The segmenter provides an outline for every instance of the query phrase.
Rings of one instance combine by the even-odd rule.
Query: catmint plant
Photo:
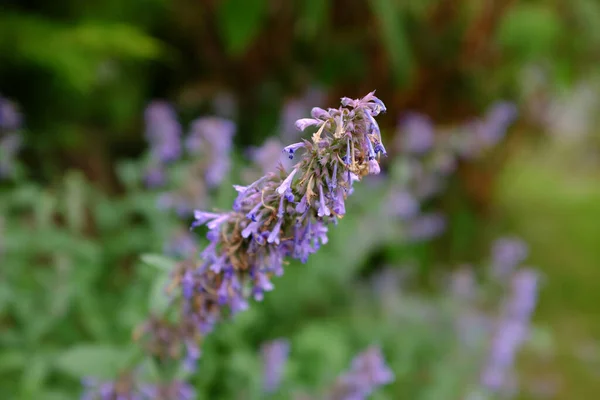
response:
[[[201,344],[204,337],[212,331],[217,323],[247,309],[251,299],[261,301],[266,293],[274,288],[272,277],[283,275],[286,258],[298,259],[303,263],[326,242],[329,225],[337,223],[346,214],[345,200],[352,193],[354,182],[369,174],[378,174],[380,170],[378,159],[386,153],[375,117],[387,109],[373,92],[360,99],[341,98],[342,107],[325,109],[312,108],[311,117],[296,120],[296,128],[302,131],[312,126],[315,132],[309,140],[302,140],[280,150],[295,163],[289,172],[282,167],[266,174],[247,186],[233,186],[238,194],[230,211],[195,211],[192,229],[206,226],[208,243],[200,253],[200,259],[196,262],[189,259],[177,264],[167,289],[170,294],[170,306],[164,315],[153,315],[135,331],[135,335],[147,354],[168,370],[176,367],[182,359],[187,371],[194,371],[201,354]],[[215,135],[211,140],[214,145],[219,139]]]
[[[352,191],[353,182],[366,175],[379,173],[378,157],[385,152],[378,125],[374,118],[386,108],[373,92],[361,99],[342,98],[342,107],[328,110],[314,108],[311,113],[312,117],[298,120],[295,124],[300,131],[312,126],[316,130],[311,139],[291,144],[283,149],[286,155],[297,161],[290,173],[281,168],[275,172],[270,172],[247,186],[235,186],[238,195],[230,211],[221,212],[195,211],[192,229],[206,225],[209,244],[201,251],[199,263],[180,263],[173,275],[172,288],[178,288],[173,297],[179,302],[180,325],[190,328],[182,331],[184,338],[180,340],[186,343],[188,366],[199,357],[198,339],[212,331],[216,323],[248,308],[250,299],[261,301],[266,293],[274,288],[271,277],[283,275],[284,259],[290,257],[306,263],[308,256],[327,243],[328,224],[335,223],[345,215],[345,199]]]

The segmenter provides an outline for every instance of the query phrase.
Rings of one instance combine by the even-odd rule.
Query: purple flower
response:
[[[498,143],[504,136],[508,127],[517,117],[517,109],[514,104],[506,102],[499,102],[492,105],[483,121],[477,127],[476,133],[481,141],[488,147],[490,147]]]
[[[0,131],[11,132],[17,131],[21,128],[22,124],[22,115],[18,110],[14,103],[13,103],[7,99],[0,96]]]
[[[294,141],[298,138],[298,132],[295,128],[295,123],[297,120],[302,118],[310,112],[312,116],[311,108],[315,104],[321,104],[325,99],[325,94],[320,88],[311,88],[301,95],[300,97],[286,101],[282,108],[278,132],[280,133],[282,138],[287,142]],[[322,119],[325,115],[320,113],[312,118]]]
[[[265,174],[274,170],[281,164],[287,170],[291,165],[290,159],[292,159],[294,155],[284,156],[281,150],[283,146],[279,140],[275,138],[270,138],[264,142],[261,147],[249,149],[249,155],[252,161],[260,167],[261,171]]]
[[[326,200],[323,191],[323,187],[320,183],[319,186],[319,195],[320,195],[319,199],[319,203],[318,216],[321,217],[328,216],[331,214],[329,209],[326,204]]]
[[[150,166],[147,167],[144,179],[146,186],[150,188],[156,188],[165,185],[166,181],[166,173],[163,166],[157,162],[152,162]]]
[[[230,211],[224,212],[195,211],[192,228],[206,224],[208,244],[200,253],[200,262],[194,263],[188,260],[179,264],[173,273],[170,288],[176,288],[178,292],[172,293],[173,305],[177,307],[179,330],[185,339],[196,342],[213,330],[216,323],[246,309],[250,298],[261,300],[266,292],[273,289],[272,277],[283,275],[284,257],[298,258],[303,262],[327,242],[328,224],[337,224],[337,216],[345,213],[345,199],[352,191],[352,182],[380,170],[371,144],[379,142],[377,133],[365,135],[363,123],[384,109],[381,102],[371,93],[367,97],[355,101],[352,109],[328,109],[330,119],[320,121],[321,127],[318,134],[312,136],[312,142],[303,142],[311,149],[302,153],[292,171],[288,174],[271,172],[247,186],[233,186],[238,193]],[[342,155],[347,155],[348,145],[354,150],[350,164],[340,162]],[[295,194],[302,196],[297,204]]]
[[[284,150],[288,155],[289,159],[293,159],[295,152],[300,148],[305,147],[305,143],[301,142],[299,142],[285,147]]]
[[[521,321],[528,321],[530,318],[534,310],[537,303],[537,299],[539,276],[536,272],[530,269],[522,269],[515,273],[512,282],[512,296],[507,305],[507,313],[514,319]]]
[[[300,119],[295,122],[295,127],[300,131],[304,131],[307,127],[314,126],[319,126],[324,123],[323,122],[323,121],[317,119],[311,118],[302,118],[304,119]]]
[[[438,213],[431,213],[427,214],[423,214],[411,220],[408,227],[408,239],[415,241],[423,241],[438,236],[444,231],[446,224],[444,216]]]
[[[416,113],[408,113],[401,121],[399,125],[399,131],[398,136],[401,140],[398,147],[408,153],[421,154],[429,151],[434,144],[435,136],[434,126],[429,118],[423,115]]]
[[[289,342],[284,339],[276,339],[262,345],[261,350],[263,369],[263,391],[266,393],[274,393],[279,387],[282,379],[284,368],[288,358],[290,347]]]
[[[297,172],[297,169],[294,169],[282,183],[277,189],[277,192],[281,195],[283,195],[291,190],[291,184],[294,177]]]
[[[420,209],[420,205],[413,195],[412,195],[406,190],[398,189],[391,192],[387,203],[387,207],[392,216],[398,217],[403,220],[410,220],[418,214]]]
[[[350,370],[341,376],[333,387],[329,397],[333,400],[365,400],[379,387],[393,382],[394,378],[394,374],[385,363],[380,350],[376,347],[371,347],[357,356],[352,361]]]
[[[162,163],[167,163],[175,160],[179,158],[181,154],[181,128],[174,110],[169,104],[163,101],[153,101],[146,109],[145,114],[146,130],[145,134],[147,139],[151,146],[151,150],[152,157]]]
[[[229,172],[231,166],[230,159],[230,153],[232,145],[232,139],[236,131],[236,125],[231,121],[216,117],[203,117],[193,121],[191,125],[191,131],[186,140],[186,148],[189,153],[193,155],[201,155],[205,157],[206,161],[206,166],[204,172],[206,183],[209,187],[214,187],[218,186]]]
[[[508,237],[496,240],[492,247],[492,272],[497,277],[507,277],[513,272],[515,268],[527,258],[528,254],[528,249],[526,244],[521,240],[516,238]]]
[[[82,384],[84,388],[84,392],[81,396],[81,400],[144,400],[144,396],[142,390],[142,386],[137,383],[132,375],[127,374],[121,376],[115,381],[102,382],[91,377],[82,379]]]

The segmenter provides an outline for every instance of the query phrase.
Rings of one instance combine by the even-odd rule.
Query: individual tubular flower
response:
[[[250,296],[260,300],[265,292],[273,289],[272,275],[281,275],[285,257],[295,258],[304,262],[326,242],[328,225],[342,217],[345,212],[345,200],[352,188],[352,182],[372,172],[376,158],[372,158],[371,149],[380,143],[379,135],[374,130],[371,119],[386,108],[371,92],[366,98],[355,100],[350,106],[326,110],[330,118],[320,120],[317,131],[303,148],[297,162],[289,173],[282,169],[267,174],[248,186],[235,186],[238,196],[231,211],[219,212],[196,211],[193,227],[207,226],[208,244],[201,253],[201,259],[197,265],[181,264],[174,273],[172,287],[178,288],[182,324],[194,327],[200,335],[206,335],[223,317],[232,316],[247,308]]]
[[[379,387],[391,383],[394,379],[394,375],[387,365],[379,348],[375,347],[371,347],[366,350],[355,357],[352,362],[350,370],[340,377],[327,397],[330,400],[365,400]]]

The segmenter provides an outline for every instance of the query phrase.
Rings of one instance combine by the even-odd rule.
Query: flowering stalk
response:
[[[379,173],[378,157],[386,154],[375,117],[386,108],[373,92],[361,99],[342,98],[342,107],[335,109],[312,108],[312,118],[299,119],[295,125],[300,131],[311,125],[317,128],[310,141],[306,140],[287,146],[283,150],[289,158],[298,160],[289,174],[281,167],[278,172],[271,172],[245,187],[235,186],[238,194],[231,211],[219,212],[195,211],[192,229],[206,224],[209,243],[201,253],[199,264],[188,260],[177,264],[169,289],[172,303],[163,316],[152,316],[133,335],[141,341],[145,354],[158,361],[165,376],[172,377],[182,358],[188,370],[194,369],[201,354],[200,345],[204,336],[212,331],[216,323],[247,308],[249,299],[262,300],[265,292],[273,289],[271,277],[283,274],[284,258],[289,257],[306,262],[309,255],[317,251],[327,240],[328,224],[337,222],[345,213],[345,199],[352,191],[352,184],[366,175]],[[92,398],[113,398],[108,395],[92,391]],[[167,377],[165,384],[184,385]],[[105,384],[105,388],[115,388],[110,384]],[[132,399],[138,397],[128,396],[123,398]]]
[[[207,225],[209,243],[201,253],[199,264],[181,263],[174,273],[170,288],[173,295],[173,305],[177,303],[180,329],[175,330],[183,335],[176,340],[186,347],[188,365],[192,366],[200,355],[199,344],[202,337],[210,332],[218,321],[246,309],[250,298],[261,301],[265,292],[273,289],[272,276],[283,274],[284,258],[289,257],[306,262],[309,255],[317,251],[327,240],[328,224],[337,222],[345,213],[345,199],[352,191],[353,182],[368,174],[379,173],[378,157],[385,152],[378,125],[373,118],[386,108],[373,92],[361,99],[342,98],[342,107],[328,110],[317,108],[312,109],[312,118],[299,119],[295,125],[301,130],[313,125],[317,129],[310,141],[306,140],[287,146],[284,150],[288,156],[299,159],[289,174],[284,169],[269,173],[248,186],[235,186],[238,194],[231,211],[221,212],[195,211],[195,220],[191,228]],[[155,329],[144,329],[152,337]]]

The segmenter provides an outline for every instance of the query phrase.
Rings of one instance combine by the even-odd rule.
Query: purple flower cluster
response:
[[[528,254],[528,247],[523,241],[517,238],[507,237],[495,241],[492,248],[492,274],[498,278],[503,278],[511,275],[517,266],[527,258]]]
[[[22,143],[21,137],[18,131],[21,127],[22,121],[21,115],[14,104],[1,96],[0,97],[0,179],[13,175],[15,158],[21,147]]]
[[[204,171],[204,178],[208,187],[211,188],[218,186],[226,176],[230,169],[230,153],[232,145],[232,140],[236,130],[235,124],[228,120],[216,117],[203,117],[192,122],[190,135],[186,138],[186,148],[189,154],[193,156],[203,156],[202,162],[205,166]]]
[[[288,341],[284,339],[278,339],[266,343],[261,347],[261,351],[263,368],[263,391],[266,393],[271,393],[277,390],[280,386],[283,375],[283,371],[289,355],[290,346]]]
[[[527,252],[525,245],[513,238],[497,240],[493,248],[494,263],[492,265],[492,274],[497,275],[498,268],[504,278],[510,273],[511,277],[511,293],[504,303],[503,310],[498,321],[490,347],[487,362],[481,376],[481,383],[483,387],[492,392],[502,392],[507,391],[512,383],[512,370],[518,350],[528,337],[530,320],[536,305],[537,299],[539,275],[534,270],[527,268],[520,269],[513,273],[512,270],[525,259]]]
[[[353,182],[366,175],[379,172],[378,157],[385,152],[378,125],[374,117],[385,110],[385,106],[372,92],[361,99],[342,98],[342,107],[328,110],[317,108],[312,109],[312,118],[297,120],[297,127],[302,130],[313,125],[316,130],[310,141],[305,140],[286,147],[282,150],[290,157],[299,159],[290,173],[282,169],[269,173],[247,186],[235,186],[238,194],[231,211],[221,212],[195,211],[193,229],[205,225],[208,229],[207,237],[209,244],[202,250],[200,264],[180,263],[173,275],[173,287],[179,288],[180,310],[180,325],[194,328],[186,334],[188,338],[206,335],[224,316],[232,316],[248,307],[248,299],[262,300],[264,293],[273,289],[272,277],[283,274],[284,258],[289,257],[306,262],[308,257],[328,241],[327,234],[329,223],[336,223],[345,213],[345,199],[352,191]]]
[[[327,398],[333,400],[363,400],[368,398],[378,387],[391,383],[394,379],[394,374],[386,364],[379,348],[375,347],[371,347],[366,350],[355,357],[352,362],[350,370],[337,379],[336,383]]]
[[[514,105],[504,102],[493,104],[484,118],[474,120],[456,128],[437,132],[430,118],[415,112],[406,113],[400,120],[394,145],[394,150],[402,154],[394,167],[400,172],[396,180],[396,184],[388,194],[387,211],[407,224],[407,233],[409,240],[420,241],[432,238],[442,233],[445,228],[444,216],[438,213],[421,214],[420,204],[437,194],[444,188],[444,183],[448,176],[454,172],[460,158],[474,158],[500,141],[508,127],[516,116],[516,109]]]
[[[188,216],[193,212],[193,207],[207,205],[209,191],[220,185],[227,175],[231,167],[230,154],[232,146],[232,141],[236,128],[232,121],[216,117],[202,117],[192,122],[190,132],[185,141],[185,148],[187,153],[192,159],[183,172],[183,180],[176,191],[170,191],[162,194],[159,200],[159,206],[164,209],[174,209],[179,215]]]
[[[181,137],[182,131],[175,112],[169,103],[157,100],[150,103],[145,110],[145,134],[146,138],[150,144],[150,159],[148,169],[146,175],[146,184],[151,187],[162,186],[165,182],[165,174],[164,167],[168,163],[178,159],[181,155]]]
[[[195,398],[195,390],[188,384],[182,381],[174,381],[157,384],[138,384],[135,379],[131,374],[124,374],[118,379],[114,381],[101,382],[97,380],[88,378],[83,380],[84,391],[80,400],[186,400],[191,400]]]

